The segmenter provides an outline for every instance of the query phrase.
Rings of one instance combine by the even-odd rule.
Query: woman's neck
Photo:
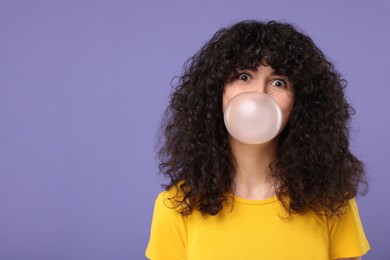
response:
[[[249,145],[238,141],[231,137],[229,141],[236,162],[233,191],[236,196],[246,199],[260,200],[269,198],[275,196],[274,182],[269,178],[269,165],[275,159],[276,140],[273,140],[267,143],[258,145]]]

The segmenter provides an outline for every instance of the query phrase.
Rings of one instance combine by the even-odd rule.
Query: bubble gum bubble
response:
[[[282,113],[280,108],[276,101],[269,95],[258,92],[245,92],[237,95],[232,98],[227,105],[224,114],[224,120],[226,128],[232,137],[244,143],[251,144],[260,144],[265,143],[273,139],[278,133],[280,129],[282,121]]]

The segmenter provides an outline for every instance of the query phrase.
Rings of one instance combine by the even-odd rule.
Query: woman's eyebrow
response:
[[[274,71],[269,75],[273,76],[277,76],[287,80],[290,78],[288,76],[279,74]]]
[[[236,69],[238,73],[239,72],[244,72],[248,71],[256,73],[257,71],[258,73],[258,70],[250,69]]]

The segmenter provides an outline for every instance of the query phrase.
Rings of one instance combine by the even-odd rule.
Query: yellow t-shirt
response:
[[[310,212],[303,215],[293,214],[289,219],[286,211],[276,196],[265,200],[248,200],[235,197],[234,207],[227,206],[215,216],[202,216],[199,211],[194,211],[191,215],[183,217],[173,208],[171,202],[167,198],[172,197],[172,193],[162,191],[156,200],[151,230],[150,240],[145,254],[151,260],[226,260],[233,259],[243,260],[276,259],[303,260],[307,259],[324,260],[358,256],[364,255],[370,248],[363,230],[355,200],[350,200],[344,215],[340,218],[330,218]]]

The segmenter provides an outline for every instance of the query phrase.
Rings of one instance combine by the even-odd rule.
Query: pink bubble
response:
[[[251,91],[238,94],[231,99],[227,105],[224,114],[224,120],[226,128],[232,137],[244,143],[251,144],[260,144],[265,143],[273,139],[278,133],[281,127],[282,121],[282,113],[280,108],[276,101],[270,95],[258,92]]]

